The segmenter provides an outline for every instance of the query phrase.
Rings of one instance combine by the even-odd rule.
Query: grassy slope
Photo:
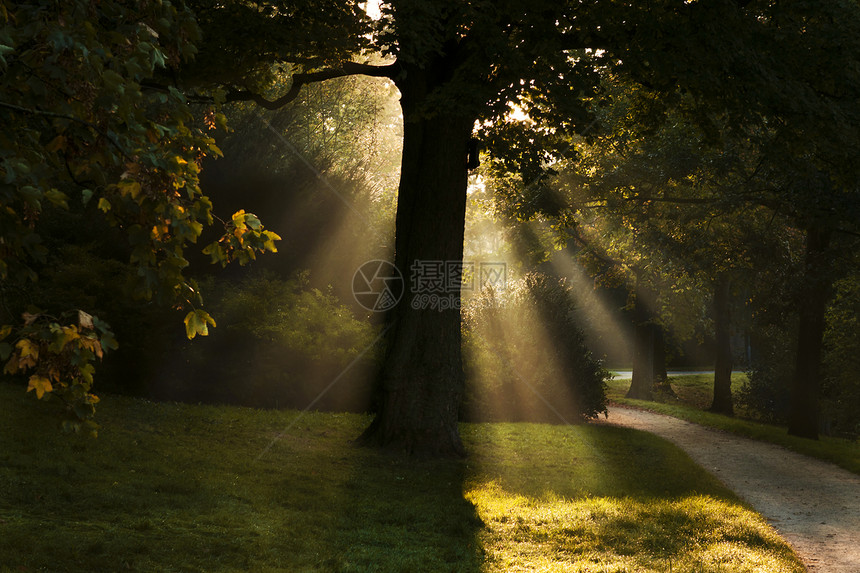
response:
[[[613,402],[654,411],[755,439],[774,443],[800,453],[834,463],[860,475],[860,442],[821,435],[818,441],[789,436],[785,427],[757,423],[743,418],[743,411],[735,418],[719,415],[704,411],[710,406],[713,395],[713,376],[700,374],[673,377],[669,380],[679,399],[658,396],[655,401],[628,400],[624,396],[630,385],[630,380],[614,380],[609,383],[608,397]],[[732,379],[732,391],[737,392],[747,377],[742,373],[734,373]]]
[[[101,436],[96,440],[58,435],[52,412],[15,387],[0,383],[0,571],[518,571],[803,571],[795,556],[766,523],[670,444],[645,433],[613,427],[510,424],[463,425],[463,435],[472,456],[464,462],[411,462],[347,444],[368,421],[362,416],[311,413],[295,421],[297,413],[153,403],[109,396],[100,405]]]

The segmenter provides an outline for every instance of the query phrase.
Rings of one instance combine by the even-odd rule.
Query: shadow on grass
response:
[[[478,537],[482,524],[473,505],[463,498],[464,463],[460,461],[425,462],[405,460],[373,451],[361,451],[349,479],[343,485],[338,514],[330,544],[336,549],[324,563],[328,571],[424,571],[477,572],[481,570],[483,552]]]
[[[349,446],[368,420],[357,415],[307,414],[283,436],[279,434],[296,414],[222,407],[153,403],[109,396],[100,404],[99,419],[104,428],[96,440],[59,435],[56,414],[23,394],[23,389],[0,383],[0,570],[99,571],[448,571],[479,572],[482,552],[476,536],[481,525],[473,506],[462,497],[463,463],[402,463],[378,453]]]

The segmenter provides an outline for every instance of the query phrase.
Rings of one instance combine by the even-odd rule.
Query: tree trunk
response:
[[[650,400],[653,396],[655,364],[654,357],[654,331],[652,327],[651,314],[647,307],[650,301],[650,297],[646,300],[646,289],[642,286],[637,273],[636,286],[633,314],[635,324],[634,329],[634,360],[631,385],[625,397],[633,399]]]
[[[732,416],[733,412],[733,406],[731,390],[732,359],[731,336],[730,287],[730,280],[724,272],[717,277],[714,287],[713,302],[715,341],[716,348],[713,401],[709,411]]]
[[[665,335],[663,327],[659,324],[655,323],[651,325],[653,332],[653,368],[654,386],[655,390],[664,395],[673,397],[677,397],[669,382],[666,364],[666,354]]]
[[[799,332],[794,377],[793,375],[788,432],[792,435],[818,440],[818,394],[820,382],[823,342],[825,327],[825,313],[832,282],[827,265],[827,252],[831,231],[812,226],[807,229],[806,242],[805,269],[803,280],[801,303],[799,310]]]
[[[442,291],[416,281],[425,270],[440,264],[443,271],[462,263],[467,183],[467,150],[474,119],[447,114],[428,115],[424,106],[426,96],[439,84],[431,69],[411,66],[399,83],[404,119],[404,140],[401,177],[396,218],[395,263],[405,279],[404,297],[387,317],[387,347],[378,382],[380,395],[375,419],[360,438],[360,442],[420,455],[439,457],[465,455],[458,429],[458,414],[463,392],[461,349],[460,288],[451,280],[442,280]],[[433,262],[430,266],[421,265],[420,261]]]

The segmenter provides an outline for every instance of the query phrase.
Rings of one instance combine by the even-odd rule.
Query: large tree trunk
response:
[[[360,438],[361,442],[421,455],[440,456],[463,456],[464,452],[458,430],[458,414],[463,392],[463,374],[461,356],[460,290],[448,279],[446,292],[439,292],[415,280],[428,268],[415,261],[455,265],[462,264],[467,182],[467,150],[474,119],[450,114],[427,114],[424,105],[427,96],[439,82],[432,69],[409,67],[399,83],[404,119],[404,145],[396,220],[395,263],[405,278],[404,299],[388,314],[386,355],[379,377],[379,403],[375,419]],[[443,304],[432,305],[434,295]]]
[[[716,348],[713,401],[709,411],[733,416],[733,406],[731,390],[732,359],[731,336],[730,287],[730,280],[724,272],[717,277],[714,287],[713,302],[715,341]]]
[[[795,369],[793,378],[789,418],[789,434],[812,439],[818,439],[818,396],[820,381],[826,306],[832,285],[827,264],[827,253],[830,237],[830,231],[812,226],[807,230],[806,243],[805,268],[799,317],[799,330]]]

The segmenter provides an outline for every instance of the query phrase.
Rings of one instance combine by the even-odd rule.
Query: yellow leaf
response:
[[[4,339],[12,332],[13,328],[11,325],[3,325],[0,329],[0,340]]]
[[[137,198],[141,190],[141,186],[139,182],[131,180],[126,180],[118,182],[117,186],[123,195],[129,195],[133,198]]]
[[[214,328],[216,325],[215,321],[207,312],[198,309],[188,313],[184,320],[187,337],[192,340],[196,335],[208,336],[208,325],[211,324]]]
[[[32,375],[29,380],[28,392],[32,390],[35,390],[38,399],[42,399],[45,393],[49,393],[53,391],[52,385],[49,379],[43,377],[38,375]]]
[[[93,352],[99,359],[103,359],[103,351],[102,347],[100,343],[97,339],[87,338],[81,338],[80,343],[83,347]]]
[[[105,198],[103,197],[99,199],[98,204],[98,209],[105,213],[111,209],[111,205],[110,202]]]
[[[16,345],[17,348],[19,348],[20,358],[26,358],[30,356],[37,360],[39,353],[39,346],[28,339],[21,339]]]
[[[3,370],[3,374],[13,374],[17,372],[19,366],[17,356],[13,355],[8,361],[5,366]]]

